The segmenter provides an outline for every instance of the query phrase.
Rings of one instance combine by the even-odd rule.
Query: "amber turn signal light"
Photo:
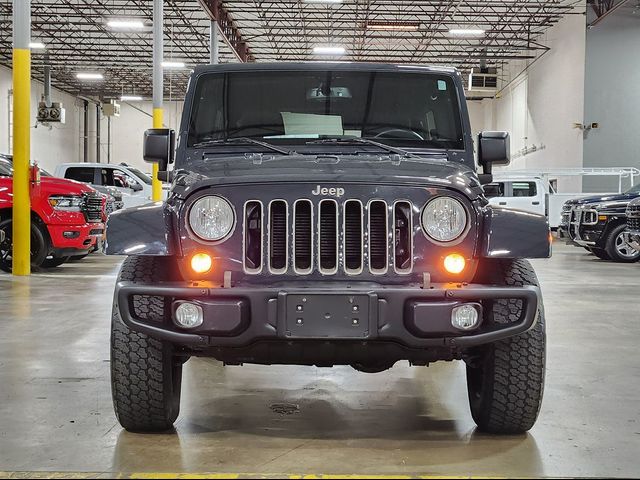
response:
[[[444,267],[446,271],[452,274],[458,274],[462,272],[465,268],[466,264],[466,260],[462,255],[455,253],[446,256],[444,260]]]
[[[209,254],[203,253],[199,253],[194,255],[191,259],[191,266],[192,270],[196,273],[201,274],[205,273],[211,270],[212,266],[212,259]]]

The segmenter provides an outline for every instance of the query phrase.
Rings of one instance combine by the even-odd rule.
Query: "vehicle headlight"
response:
[[[230,233],[234,226],[235,218],[233,209],[229,202],[223,198],[218,196],[205,196],[196,201],[191,207],[189,214],[189,225],[192,231],[200,238],[207,241],[215,241],[223,239]]]
[[[466,210],[460,201],[452,197],[442,196],[434,199],[427,203],[422,213],[422,226],[427,235],[433,239],[440,242],[449,242],[455,240],[461,236],[465,230],[467,225],[467,214]]]
[[[71,211],[80,212],[83,202],[83,198],[81,196],[63,195],[55,195],[48,198],[49,203],[54,209],[64,211]]]

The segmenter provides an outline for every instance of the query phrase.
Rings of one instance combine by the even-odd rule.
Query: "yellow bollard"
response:
[[[159,167],[157,163],[152,164],[152,200],[155,202],[162,200],[162,184],[157,175],[158,175]],[[163,108],[153,108],[153,128],[163,128]]]
[[[12,258],[12,271],[14,275],[24,276],[31,274],[30,253],[31,244],[30,237],[31,224],[30,189],[30,107],[31,83],[30,49],[14,48],[13,53],[13,140],[14,144],[13,159],[13,222],[12,239],[13,243]]]

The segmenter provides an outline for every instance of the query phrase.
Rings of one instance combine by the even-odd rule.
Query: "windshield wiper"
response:
[[[369,139],[360,137],[352,137],[350,138],[330,138],[317,140],[306,142],[308,144],[350,144],[356,143],[370,145],[383,149],[391,153],[394,153],[406,158],[416,158],[423,159],[422,157],[401,148],[395,147]]]
[[[266,142],[261,141],[248,137],[239,137],[235,138],[210,140],[204,141],[194,144],[193,147],[198,148],[203,148],[211,146],[220,145],[247,144],[251,144],[260,146],[266,149],[280,153],[284,155],[294,155],[298,154],[294,151],[281,148]]]

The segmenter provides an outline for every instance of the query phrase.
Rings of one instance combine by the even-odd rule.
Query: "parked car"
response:
[[[462,78],[454,69],[357,63],[279,64],[229,64],[196,68],[190,79],[182,121],[180,140],[172,172],[175,133],[165,129],[152,129],[145,134],[145,160],[159,163],[159,178],[173,183],[168,202],[121,210],[108,218],[106,254],[127,255],[117,281],[112,315],[111,356],[112,391],[117,418],[125,428],[136,432],[166,430],[176,421],[180,406],[182,366],[191,356],[213,357],[227,364],[351,365],[360,372],[380,372],[403,360],[421,366],[440,360],[465,360],[467,383],[472,416],[482,430],[497,433],[524,432],[533,426],[541,405],[545,367],[545,323],[541,292],[532,266],[524,258],[550,257],[550,231],[545,216],[489,206],[480,182],[490,182],[492,165],[509,163],[509,136],[504,131],[479,134],[479,160],[485,173],[478,175]]]
[[[125,208],[151,203],[152,193],[151,178],[134,167],[123,165],[96,163],[65,163],[57,166],[54,172],[55,176],[74,180],[89,184],[95,187],[107,186],[117,189],[122,195],[123,204]]]
[[[626,212],[627,222],[627,229],[625,233],[625,237],[628,244],[637,251],[640,252],[640,196],[628,204]]]
[[[627,263],[635,262],[640,260],[640,253],[629,244],[625,235],[626,223],[626,211],[630,202],[640,196],[640,183],[620,195],[598,195],[567,201],[563,208],[563,220],[558,230],[559,236],[566,239],[567,243],[583,247],[601,259]]]
[[[96,244],[104,235],[104,229],[106,197],[88,186],[78,182],[47,176],[40,177],[35,166],[33,172],[30,198],[32,215],[31,234],[31,262],[33,268],[43,267],[48,268],[62,264],[70,256],[86,254],[95,248]],[[0,229],[3,233],[4,240],[0,244],[0,269],[11,272],[12,260],[12,208],[13,204],[12,187],[13,166],[9,156],[1,156],[0,161]]]

